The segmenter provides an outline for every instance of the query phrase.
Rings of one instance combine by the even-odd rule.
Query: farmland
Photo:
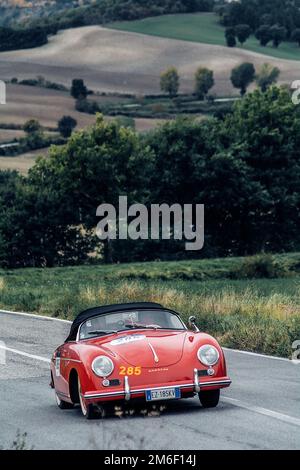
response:
[[[70,115],[75,118],[78,124],[77,129],[83,128],[95,122],[95,116],[76,111],[74,99],[66,92],[59,91],[36,87],[12,84],[7,84],[7,104],[0,107],[0,143],[10,142],[19,138],[24,137],[24,133],[21,128],[26,121],[30,119],[37,119],[43,127],[47,128],[56,129],[58,120],[64,115]],[[27,173],[29,168],[33,165],[38,155],[47,155],[48,149],[33,150],[17,156],[12,156],[0,157],[0,169],[4,170],[9,169],[15,169],[19,171],[23,174]],[[160,119],[153,119],[141,118],[135,120],[136,130],[142,132],[148,131],[164,121]],[[101,104],[113,103],[117,100],[118,103],[123,102],[122,98],[100,96],[96,96],[92,99]],[[54,136],[54,131],[50,133]]]
[[[265,62],[271,62],[277,65],[281,71],[280,80],[289,84],[299,76],[299,65],[297,61],[276,59],[241,48],[230,48],[219,45],[213,45],[165,38],[109,29],[98,26],[89,26],[61,31],[55,36],[51,37],[48,44],[38,48],[20,51],[6,52],[0,54],[0,75],[2,79],[10,79],[15,76],[21,79],[42,75],[47,79],[69,87],[72,78],[83,78],[90,89],[101,92],[108,92],[129,93],[139,95],[159,93],[159,78],[162,71],[169,66],[176,66],[181,76],[181,93],[192,92],[194,83],[194,74],[197,68],[202,65],[214,70],[216,83],[213,92],[219,95],[231,95],[235,93],[229,80],[231,69],[236,65],[245,61],[253,62],[256,67]]]
[[[218,22],[218,17],[212,13],[193,13],[191,14],[186,14],[166,15],[133,21],[121,22],[112,23],[108,26],[114,29],[162,37],[207,44],[225,46],[224,28]],[[271,56],[270,57],[293,60],[300,60],[300,51],[297,43],[282,43],[278,49],[271,46],[262,47],[253,35],[243,46],[242,49]]]

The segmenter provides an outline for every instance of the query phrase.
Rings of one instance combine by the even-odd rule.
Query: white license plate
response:
[[[180,398],[180,389],[178,388],[171,388],[169,389],[151,390],[147,390],[146,393],[146,401],[164,400],[171,399],[175,399]]]

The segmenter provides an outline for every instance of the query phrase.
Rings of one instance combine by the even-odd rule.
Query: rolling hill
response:
[[[43,75],[46,79],[65,84],[69,86],[73,78],[83,78],[90,88],[98,91],[142,94],[159,93],[159,78],[162,71],[169,66],[177,67],[181,76],[181,92],[190,92],[193,88],[193,76],[196,69],[202,65],[214,70],[216,84],[213,91],[219,95],[232,95],[233,91],[229,77],[232,68],[243,61],[253,62],[257,67],[268,61],[281,69],[280,82],[289,84],[294,80],[299,79],[299,62],[275,58],[240,48],[230,48],[223,46],[184,41],[104,28],[99,26],[89,26],[65,30],[52,37],[47,45],[33,49],[0,53],[0,75],[1,79],[22,78],[31,78],[38,75]]]

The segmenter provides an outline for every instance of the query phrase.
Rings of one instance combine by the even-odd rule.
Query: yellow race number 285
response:
[[[132,367],[132,366],[127,367],[125,366],[120,366],[119,375],[141,375],[141,366]]]

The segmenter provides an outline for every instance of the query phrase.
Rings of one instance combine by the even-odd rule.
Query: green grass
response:
[[[140,20],[114,23],[108,25],[109,28],[169,38],[215,45],[220,45],[225,46],[224,29],[218,22],[218,17],[212,13],[193,13],[187,14],[166,15],[148,18]],[[278,58],[294,60],[300,60],[300,49],[296,43],[283,42],[278,49],[274,48],[270,45],[262,47],[254,36],[251,36],[242,48],[244,49]]]
[[[232,279],[232,276],[242,272],[241,267],[250,260],[239,258],[234,258],[173,262],[159,262],[113,265],[65,267],[61,268],[6,270],[0,270],[0,308],[44,314],[56,317],[72,319],[82,310],[91,306],[130,301],[155,301],[180,312],[185,320],[192,314],[196,316],[201,329],[215,335],[224,346],[238,348],[284,356],[290,356],[292,342],[296,339],[300,339],[300,253],[285,255],[278,255],[273,259],[283,267],[284,277],[269,279]]]

